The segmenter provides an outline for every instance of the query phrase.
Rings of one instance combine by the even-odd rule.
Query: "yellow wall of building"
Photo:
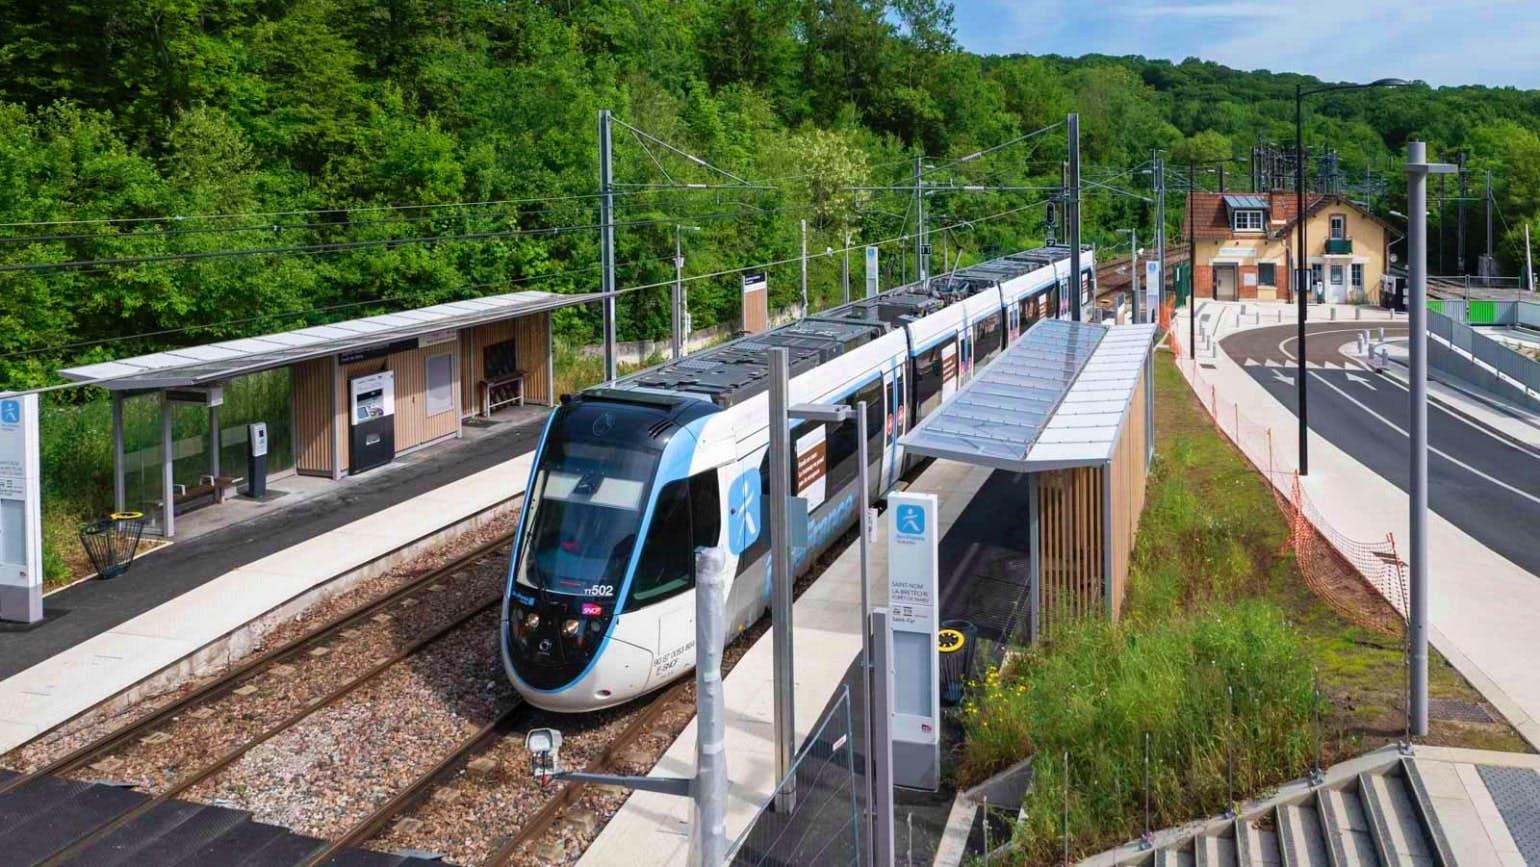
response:
[[[1198,269],[1197,290],[1200,297],[1213,297],[1213,265],[1237,265],[1238,298],[1285,298],[1297,235],[1291,230],[1287,235],[1271,238],[1264,233],[1241,233],[1224,240],[1199,240],[1194,244]],[[1364,265],[1363,301],[1378,304],[1380,283],[1386,267],[1385,254],[1386,228],[1350,206],[1328,205],[1310,217],[1307,223],[1307,258],[1313,262],[1340,263],[1344,268],[1344,284],[1351,291],[1351,263]],[[1346,236],[1354,244],[1350,257],[1327,256],[1325,250],[1330,234],[1331,217],[1340,213],[1347,219]],[[1269,286],[1263,281],[1256,266],[1263,263],[1274,264],[1276,286]],[[1329,270],[1323,270],[1323,279],[1330,280]],[[1256,280],[1251,286],[1248,279]]]

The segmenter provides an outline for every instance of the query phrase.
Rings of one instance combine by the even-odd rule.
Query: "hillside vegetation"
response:
[[[597,285],[597,112],[600,108],[763,189],[679,190],[646,185],[731,182],[617,126],[616,180],[625,185],[617,208],[620,287],[670,279],[675,222],[702,227],[684,237],[688,272],[699,275],[797,255],[799,218],[808,220],[810,251],[896,237],[913,225],[909,193],[847,189],[909,182],[917,153],[929,156],[934,180],[1040,189],[933,195],[934,226],[1019,211],[937,235],[935,260],[960,247],[968,259],[1040,239],[1043,187],[1056,183],[1065,142],[1059,130],[955,167],[953,159],[1081,113],[1087,178],[1134,190],[1148,187],[1136,168],[1158,146],[1178,162],[1245,154],[1253,142],[1289,140],[1295,76],[1135,58],[977,57],[955,44],[949,4],[936,0],[101,0],[97,2],[0,4],[0,267],[110,258],[135,261],[87,268],[0,271],[0,386],[39,385],[56,366],[518,288],[587,292]],[[1409,135],[1423,136],[1438,150],[1468,148],[1474,168],[1496,167],[1504,262],[1517,262],[1522,224],[1540,209],[1540,94],[1510,89],[1413,87],[1391,92],[1338,93],[1312,102],[1307,138],[1339,147],[1347,172],[1384,171]],[[1086,196],[1087,239],[1112,244],[1116,227],[1150,222],[1142,202],[1096,190]],[[621,306],[621,340],[667,334],[666,289],[628,293]],[[737,319],[737,276],[696,283],[689,299],[698,326]],[[596,308],[564,311],[556,327],[569,343],[597,338]],[[814,303],[838,297],[839,255],[812,262]],[[772,304],[786,304],[797,290],[796,263],[771,268]],[[284,252],[171,260],[153,258],[259,248]],[[904,277],[896,244],[883,253],[890,281]]]

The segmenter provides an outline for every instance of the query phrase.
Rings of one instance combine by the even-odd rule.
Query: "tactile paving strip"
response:
[[[1433,719],[1475,723],[1491,723],[1495,721],[1482,705],[1476,702],[1458,699],[1446,699],[1429,699],[1429,714]]]
[[[1530,769],[1479,765],[1477,769],[1522,856],[1527,864],[1540,866],[1540,773]]]

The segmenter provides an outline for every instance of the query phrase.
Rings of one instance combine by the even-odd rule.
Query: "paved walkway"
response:
[[[87,582],[48,597],[47,605],[69,609],[67,614],[29,632],[0,634],[0,754],[112,697],[317,586],[387,556],[398,549],[521,494],[527,483],[538,424],[484,438],[376,476],[361,476],[345,488],[264,519],[227,528],[146,558],[122,579]]]
[[[852,545],[794,603],[794,635],[796,683],[795,719],[799,743],[804,740],[860,650],[861,621],[859,549]],[[776,784],[773,743],[772,637],[767,632],[739,661],[724,681],[729,788],[726,824],[728,839],[737,840],[771,798]],[[686,863],[689,846],[691,803],[688,799],[634,792],[585,853],[580,864],[643,867]],[[950,462],[937,462],[923,472],[907,490],[939,494],[941,531],[944,536],[991,475],[990,471]],[[696,723],[692,721],[653,768],[652,775],[686,776],[694,774]],[[886,521],[880,519],[870,552],[871,602],[876,607],[887,603]]]
[[[1432,644],[1534,745],[1540,748],[1540,676],[1533,661],[1540,658],[1540,578],[1491,550],[1436,513],[1429,515],[1430,603]],[[1408,537],[1408,499],[1400,488],[1318,434],[1310,442],[1310,474],[1301,480],[1302,488],[1327,522],[1352,539],[1381,540],[1388,530],[1400,541]],[[1218,345],[1218,341],[1239,330],[1276,325],[1278,315],[1288,316],[1286,305],[1248,302],[1246,316],[1240,316],[1240,304],[1199,301],[1199,373],[1250,420],[1277,431],[1292,432],[1298,427],[1293,413]],[[1451,408],[1482,421],[1498,421],[1496,410],[1451,389],[1441,389],[1435,396]],[[1362,325],[1373,328],[1385,320],[1384,310],[1367,311]],[[1275,436],[1274,444],[1292,460],[1293,436]],[[1180,314],[1173,325],[1185,343],[1190,323]],[[1312,322],[1329,321],[1323,307],[1311,307]],[[1350,308],[1337,311],[1337,327],[1354,316]],[[1335,350],[1344,341],[1336,334],[1330,343]],[[1532,513],[1540,520],[1540,507]]]

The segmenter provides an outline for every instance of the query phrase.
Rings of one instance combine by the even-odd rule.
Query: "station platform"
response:
[[[798,598],[794,605],[795,719],[799,747],[818,724],[830,700],[842,683],[849,683],[861,647],[860,552],[853,544]],[[737,840],[751,827],[773,795],[776,785],[773,733],[773,639],[768,631],[738,662],[724,680],[725,742],[729,780],[726,826],[728,840]],[[633,793],[585,852],[580,864],[643,867],[686,863],[689,847],[691,801],[653,793]],[[936,461],[923,471],[906,490],[938,495],[942,540],[941,615],[948,618],[960,569],[971,569],[946,550],[953,527],[978,519],[968,507],[996,472],[951,461]],[[654,776],[689,776],[694,774],[697,723],[692,720],[650,772]],[[878,520],[869,555],[870,598],[874,607],[887,604],[887,522]],[[859,697],[852,697],[859,718]]]
[[[46,597],[47,621],[25,631],[0,631],[0,754],[183,662],[253,621],[336,578],[370,568],[386,568],[391,557],[404,556],[451,528],[497,509],[514,505],[524,490],[545,412],[515,422],[495,425],[452,445],[420,452],[391,465],[335,484],[332,490],[149,554],[118,579],[84,581]]]

